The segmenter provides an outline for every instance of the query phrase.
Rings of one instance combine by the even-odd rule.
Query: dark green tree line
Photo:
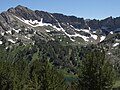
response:
[[[114,84],[115,77],[115,73],[113,69],[113,67],[105,58],[105,53],[103,49],[96,49],[92,51],[86,55],[86,59],[85,57],[83,61],[82,59],[82,63],[80,67],[80,72],[78,78],[78,90],[111,90]]]

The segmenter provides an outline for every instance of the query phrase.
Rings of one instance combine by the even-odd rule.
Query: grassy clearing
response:
[[[117,80],[114,86],[114,88],[116,88],[120,87],[120,80]]]

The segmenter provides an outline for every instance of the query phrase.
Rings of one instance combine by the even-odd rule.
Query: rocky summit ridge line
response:
[[[66,44],[78,44],[82,45],[93,44],[97,44],[110,39],[112,37],[116,37],[115,41],[116,40],[118,40],[116,43],[119,43],[119,36],[118,35],[120,31],[120,17],[115,18],[109,17],[103,20],[97,20],[95,19],[91,20],[89,19],[85,20],[84,18],[80,18],[73,16],[68,16],[61,14],[55,13],[51,13],[43,11],[36,10],[34,11],[26,7],[19,5],[17,7],[8,9],[7,11],[0,13],[0,44],[3,44],[7,46],[7,47],[16,44],[14,45],[19,45],[23,44],[25,45],[29,43],[34,44],[35,44],[37,40],[43,40],[47,41],[52,40],[57,40]]]

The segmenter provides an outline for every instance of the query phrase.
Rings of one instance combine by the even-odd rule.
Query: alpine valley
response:
[[[41,58],[41,60],[48,60],[50,63],[52,65],[60,72],[64,73],[65,78],[68,83],[72,81],[77,78],[78,69],[80,66],[81,61],[85,59],[86,55],[87,54],[93,52],[97,49],[101,48],[105,50],[101,53],[104,53],[105,57],[109,63],[111,63],[117,73],[116,77],[119,78],[120,76],[120,17],[112,18],[114,17],[109,17],[103,20],[89,19],[80,18],[75,16],[69,16],[57,13],[51,13],[43,11],[36,10],[34,11],[26,7],[19,5],[17,7],[8,9],[8,10],[0,13],[0,59],[4,61],[8,61],[12,63],[13,64],[18,61],[21,60],[25,60],[30,63],[39,58]],[[68,90],[66,89],[12,89],[15,90]],[[117,78],[118,81],[114,87],[120,87],[120,82]],[[67,89],[70,90],[80,90],[78,89]],[[13,90],[11,89],[4,89],[7,90]],[[89,90],[90,89],[83,89],[85,90]],[[104,89],[107,90],[111,90],[109,89]]]

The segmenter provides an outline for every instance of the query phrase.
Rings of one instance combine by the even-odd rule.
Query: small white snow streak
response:
[[[110,55],[113,53],[109,52],[106,54]]]
[[[16,18],[20,20],[20,21],[25,23],[33,27],[44,26],[52,26],[52,24],[47,23],[43,23],[43,19],[42,17],[40,22],[37,20],[32,21],[31,19],[29,20],[25,20],[24,18],[20,19],[19,17],[15,16]]]
[[[100,38],[100,42],[102,42],[106,37],[105,36],[101,36]]]
[[[75,29],[71,24],[71,28],[72,27],[77,31],[82,31],[90,34],[92,38],[95,38],[93,39],[97,40],[98,36],[94,34],[91,33],[90,30],[86,29]]]
[[[15,30],[13,27],[13,30],[17,33],[18,33],[22,30],[21,29]]]
[[[11,39],[8,39],[8,41],[10,41],[12,43],[17,43]]]
[[[43,23],[43,19],[42,17],[40,22],[37,20],[31,21],[33,20],[25,20],[24,18],[24,22],[29,25],[33,27],[44,26],[52,26],[52,24],[47,23]]]
[[[98,37],[97,35],[96,35],[91,34],[91,38],[92,36],[96,41]]]
[[[70,25],[73,29],[78,30],[80,30],[75,28],[74,27],[74,26]],[[69,26],[69,23],[68,24]]]
[[[98,36],[94,34],[91,33],[90,30],[86,29],[81,29],[81,31],[85,32],[90,34],[93,39],[97,40],[97,38]]]
[[[112,46],[115,47],[119,45],[119,43],[116,43]]]
[[[90,26],[89,28],[88,26],[89,30],[91,30]]]
[[[87,33],[89,33],[91,32],[87,29],[81,29],[79,30]]]
[[[63,29],[61,25],[60,24],[56,18],[55,20],[55,18],[52,14],[48,14],[59,24],[57,25],[61,28],[57,28],[56,26],[52,26],[55,28],[59,31],[62,29]]]
[[[113,34],[113,31],[111,31],[110,34]]]
[[[8,33],[11,34],[12,34],[11,30],[5,32],[8,34]]]
[[[71,38],[72,37],[80,37],[84,39],[86,41],[90,41],[88,40],[89,38],[88,37],[80,35],[80,34],[75,33],[75,35],[71,35],[65,32],[64,32],[69,38],[70,36],[70,39],[70,40],[75,41],[75,40]]]
[[[96,31],[93,31],[93,33],[96,33]]]
[[[20,18],[16,16],[14,16],[22,22],[26,23],[26,24],[31,26],[32,27],[45,26],[50,26],[54,28],[59,31],[62,29],[62,28],[57,20],[55,21],[57,21],[60,28],[58,28],[55,26],[49,23],[43,23],[43,19],[42,17],[40,22],[37,20],[32,21],[31,19],[29,20],[25,20],[24,18],[20,19]],[[52,16],[51,15],[51,17],[52,17]]]
[[[34,34],[36,34],[36,31],[34,31]]]
[[[9,47],[8,46],[4,49],[8,49]]]
[[[46,32],[50,32],[50,30],[46,30]]]
[[[15,39],[18,40],[18,37]]]
[[[69,39],[74,42],[75,42],[75,40],[71,38]]]
[[[1,34],[3,37],[5,33],[3,32],[1,32]]]
[[[0,45],[1,44],[4,42],[0,41]]]
[[[31,39],[29,37],[25,36],[26,39]]]
[[[120,39],[116,39],[115,41],[120,42]]]
[[[82,31],[88,33],[89,33],[91,32],[87,29],[78,29],[74,28],[71,24],[71,28],[72,27],[77,31]]]

